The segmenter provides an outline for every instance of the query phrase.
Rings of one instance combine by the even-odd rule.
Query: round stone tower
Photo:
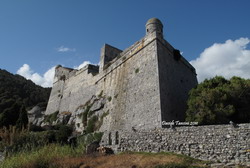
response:
[[[159,19],[155,18],[152,18],[148,20],[146,24],[146,35],[150,34],[151,33],[155,32],[159,35],[163,36],[163,25]]]

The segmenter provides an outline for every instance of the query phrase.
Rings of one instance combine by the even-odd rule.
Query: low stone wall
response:
[[[134,151],[157,152],[173,152],[190,156],[196,158],[204,160],[219,161],[225,163],[250,163],[250,124],[241,124],[235,127],[231,125],[222,125],[200,126],[190,126],[172,128],[161,129],[159,130],[143,131],[119,132],[119,140],[118,151]]]

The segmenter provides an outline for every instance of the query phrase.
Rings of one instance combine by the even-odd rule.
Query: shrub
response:
[[[82,118],[82,122],[85,127],[87,124],[88,116],[90,116],[95,112],[91,112],[90,110],[94,103],[94,102],[90,104],[90,100],[86,102],[85,105],[84,105],[80,108],[84,108],[82,109],[86,108],[85,109],[84,112],[77,116],[80,117]],[[92,113],[89,115],[87,114]]]
[[[10,146],[14,144],[16,141],[16,140],[25,135],[28,134],[28,129],[17,129],[17,127],[15,126],[9,126],[8,128],[6,127],[1,128],[0,131],[0,135],[2,146],[2,147],[6,146]]]
[[[112,99],[112,97],[110,95],[108,98],[109,103]]]
[[[30,151],[36,148],[41,147],[53,142],[56,142],[55,135],[55,131],[32,132],[30,132],[26,129],[21,129],[23,130],[17,129],[15,128],[17,127],[11,127],[11,129],[2,129],[0,134],[2,138],[2,142],[3,144],[6,148],[8,155],[12,155],[18,152],[29,151]]]
[[[59,111],[57,111],[53,113],[48,115],[45,115],[44,120],[44,122],[49,122],[47,123],[52,124],[54,120],[55,122],[57,120],[57,116],[59,113]]]
[[[100,142],[102,138],[103,134],[102,132],[95,132],[93,135],[93,139],[98,142]]]
[[[91,143],[93,142],[97,142],[99,143],[101,141],[103,134],[102,132],[94,132],[96,133],[91,133],[84,135],[78,137],[77,140],[78,144],[82,144],[81,143],[85,145],[86,146]]]
[[[87,105],[87,106],[83,113],[82,114],[82,121],[84,126],[88,125],[87,124],[88,115],[89,111],[92,106],[93,105]]]
[[[98,117],[95,115],[89,119],[87,123],[86,132],[87,133],[91,133],[95,131],[96,127],[96,122],[98,121]]]
[[[88,113],[88,117],[90,117],[96,112],[94,111],[89,111]]]
[[[60,125],[59,128],[60,129],[56,132],[55,137],[56,141],[61,144],[63,144],[67,143],[67,140],[70,135],[71,135],[73,130],[72,127],[65,125]]]
[[[138,73],[139,72],[139,68],[138,67],[135,71],[135,73]]]
[[[103,90],[98,94],[98,98],[101,98],[103,95]]]
[[[109,114],[109,110],[108,110],[102,114],[100,118],[100,121],[99,119],[97,123],[96,126],[98,129],[102,126],[104,117],[105,117]]]

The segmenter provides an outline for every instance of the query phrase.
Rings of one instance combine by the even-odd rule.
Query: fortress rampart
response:
[[[103,119],[103,124],[100,130],[131,130],[132,127],[138,129],[143,129],[162,128],[161,122],[164,121],[178,120],[183,121],[185,116],[186,102],[188,95],[188,91],[197,84],[195,69],[181,56],[180,52],[170,45],[163,37],[162,23],[158,19],[154,18],[148,21],[146,25],[146,36],[141,39],[128,48],[123,51],[109,45],[105,44],[101,51],[101,57],[100,66],[88,65],[79,70],[67,68],[61,66],[57,66],[52,90],[46,112],[47,115],[57,111],[60,113],[69,112],[73,114],[81,107],[94,97],[97,97],[100,93],[111,100],[105,102],[105,105],[100,114],[104,111],[110,113]]]
[[[239,163],[245,163],[250,162],[250,124],[241,124],[236,127],[229,125],[193,126],[184,126],[172,128],[163,128],[165,122],[174,121],[184,121],[187,105],[188,91],[197,85],[197,81],[195,69],[189,63],[185,58],[181,56],[180,52],[170,45],[163,37],[163,26],[160,20],[153,18],[146,23],[146,35],[141,39],[128,48],[123,51],[107,44],[105,44],[101,50],[101,58],[100,65],[87,65],[79,70],[57,66],[52,89],[46,112],[47,115],[57,112],[61,118],[67,118],[66,123],[75,125],[76,131],[83,132],[89,129],[89,120],[96,122],[92,131],[100,131],[104,133],[101,144],[110,146],[117,151],[137,151],[156,152],[167,151],[179,153],[205,160]]]

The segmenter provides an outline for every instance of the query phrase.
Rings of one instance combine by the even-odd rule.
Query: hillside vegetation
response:
[[[12,125],[16,125],[17,124],[21,126],[22,125],[27,124],[28,120],[27,119],[27,113],[26,111],[36,105],[40,105],[41,107],[45,109],[48,101],[51,88],[44,88],[35,84],[30,80],[27,80],[23,77],[19,75],[14,75],[10,73],[5,70],[0,70],[0,127]]]

